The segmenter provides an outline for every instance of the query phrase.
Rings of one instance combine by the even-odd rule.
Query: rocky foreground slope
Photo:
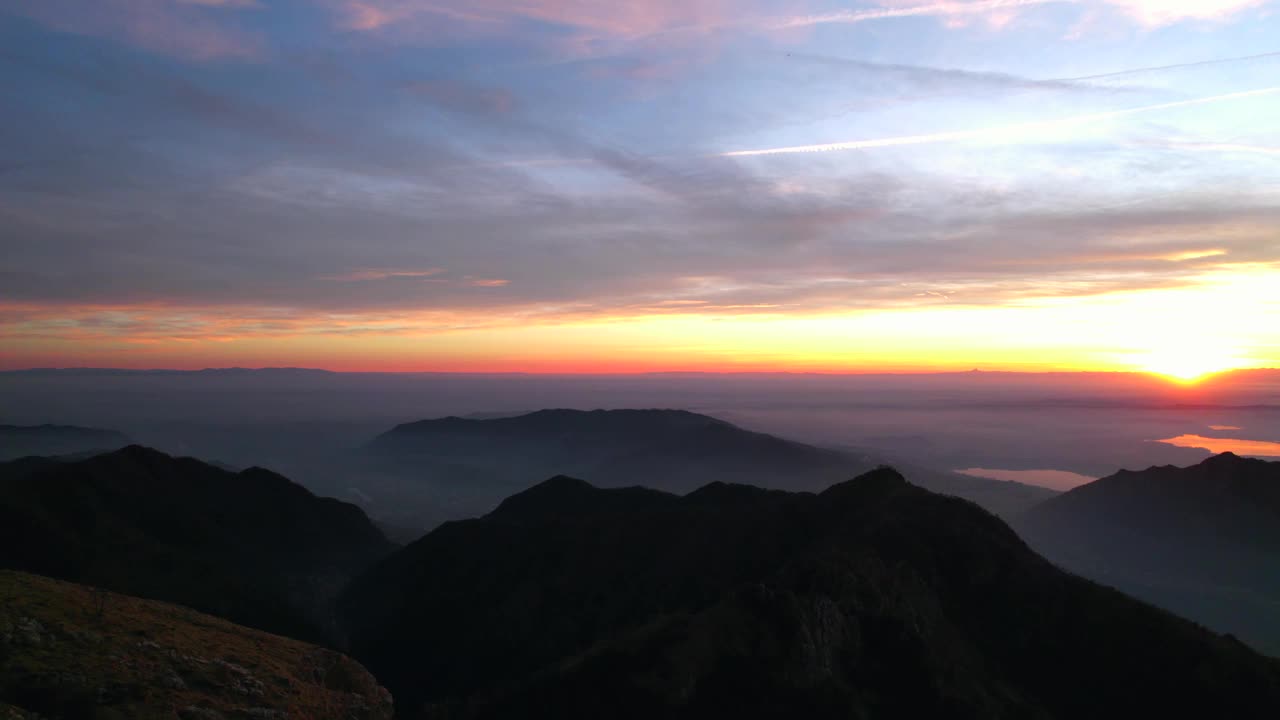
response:
[[[84,586],[13,571],[0,571],[0,720],[31,720],[38,718],[229,720],[240,718],[258,720],[386,720],[392,717],[392,698],[361,665],[343,655],[319,647],[239,626],[183,607],[111,593]]]

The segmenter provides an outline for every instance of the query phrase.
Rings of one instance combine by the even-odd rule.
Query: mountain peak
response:
[[[490,514],[497,516],[523,515],[531,513],[539,515],[578,504],[586,497],[601,491],[586,481],[564,475],[557,475],[503,500]]]
[[[1208,467],[1221,466],[1232,466],[1249,460],[1229,451],[1225,452],[1211,456],[1203,461],[1199,464]]]
[[[905,477],[894,468],[889,466],[881,466],[849,480],[833,485],[821,493],[821,497],[832,497],[836,498],[875,495],[910,486]]]
[[[582,480],[560,474],[505,499],[488,516],[498,518],[542,521],[546,520],[565,521],[593,513],[626,512],[645,509],[677,500],[677,496],[656,490],[637,486],[603,489]]]
[[[408,708],[458,700],[459,718],[736,717],[1036,717],[1120,716],[1176,710],[1259,716],[1248,708],[1274,709],[1280,700],[1280,668],[1181,620],[1064,573],[1031,552],[1001,520],[970,503],[912,486],[895,469],[882,467],[816,495],[768,491],[725,483],[709,483],[684,498],[635,488],[603,489],[557,477],[515,497],[485,518],[441,527],[355,580],[339,603],[352,650]],[[511,514],[513,504],[541,497],[585,503],[543,510],[539,519]],[[1084,684],[1062,667],[1092,667],[1097,673]],[[1209,674],[1197,670],[1207,661],[1223,671]],[[1180,689],[1176,699],[1162,691],[1172,684]]]

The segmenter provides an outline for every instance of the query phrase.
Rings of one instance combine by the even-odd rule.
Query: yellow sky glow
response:
[[[280,314],[269,322],[246,310],[80,309],[77,322],[58,315],[54,327],[41,328],[39,318],[3,328],[15,349],[5,363],[12,367],[89,365],[191,367],[218,365],[303,365],[350,370],[521,371],[530,372],[634,372],[671,370],[856,372],[865,371],[943,371],[975,368],[1013,370],[1139,370],[1184,380],[1240,367],[1280,366],[1280,282],[1272,265],[1245,265],[1203,276],[1196,283],[1180,287],[1079,296],[1045,297],[990,306],[939,304],[924,307],[797,315],[783,308],[734,314],[700,312],[695,305],[676,305],[673,312],[594,316],[530,316],[517,320],[497,313],[441,316],[439,312],[354,315]],[[127,331],[104,331],[93,313],[135,319]]]

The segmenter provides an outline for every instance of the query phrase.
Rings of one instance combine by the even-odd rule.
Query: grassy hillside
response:
[[[20,572],[0,571],[0,720],[35,717],[101,720],[167,718],[210,720],[241,718],[307,720],[383,720],[392,716],[390,695],[357,663],[343,655],[308,644],[240,626],[183,607],[116,594]]]

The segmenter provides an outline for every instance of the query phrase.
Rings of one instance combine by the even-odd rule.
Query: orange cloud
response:
[[[497,279],[476,278],[468,280],[467,284],[473,287],[500,287],[508,285],[511,281],[504,279]]]

